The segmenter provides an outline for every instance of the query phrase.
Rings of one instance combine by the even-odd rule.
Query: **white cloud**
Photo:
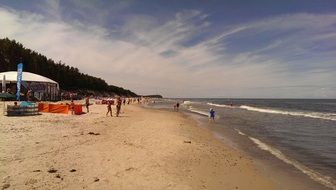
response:
[[[232,36],[238,36],[251,31],[255,33],[273,30],[306,30],[313,28],[314,40],[327,39],[334,39],[334,34],[328,29],[335,20],[335,15],[290,15],[229,27],[232,28],[212,37],[209,37],[195,45],[187,47],[181,44],[188,40],[192,40],[195,35],[203,32],[212,25],[207,21],[208,15],[196,10],[179,12],[170,20],[164,23],[158,23],[155,18],[149,16],[129,17],[122,27],[112,33],[103,27],[95,26],[90,27],[78,21],[65,22],[60,19],[57,4],[52,4],[53,15],[52,19],[36,14],[0,8],[0,26],[5,26],[0,29],[0,38],[7,37],[19,41],[26,47],[37,51],[55,60],[61,60],[72,66],[78,67],[81,71],[104,79],[111,84],[118,85],[135,91],[141,94],[161,93],[166,96],[175,97],[282,97],[336,97],[335,87],[328,87],[320,93],[303,91],[288,86],[287,90],[284,86],[315,84],[324,85],[335,79],[336,71],[311,73],[306,76],[307,71],[294,76],[289,65],[281,63],[282,57],[264,55],[263,52],[278,48],[283,48],[299,34],[288,35],[288,39],[278,40],[253,51],[238,53],[228,53],[226,42]],[[176,52],[171,56],[161,56],[164,51]],[[324,22],[316,25],[311,24],[309,20]],[[279,90],[273,88],[280,85],[283,86]],[[300,38],[297,42],[306,43]],[[118,35],[113,34],[118,31]]]

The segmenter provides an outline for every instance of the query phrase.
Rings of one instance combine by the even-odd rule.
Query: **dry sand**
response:
[[[38,116],[22,117],[12,117],[0,116],[0,177],[2,188],[13,189],[230,189],[266,190],[275,189],[273,182],[256,168],[252,159],[216,140],[207,129],[198,127],[196,123],[182,114],[159,110],[152,110],[133,105],[126,106],[122,111],[121,117],[105,117],[106,105],[92,105],[90,113],[77,116],[58,114],[43,114]]]

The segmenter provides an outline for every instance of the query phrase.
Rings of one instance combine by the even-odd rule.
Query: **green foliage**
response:
[[[17,70],[17,64],[22,60],[24,67],[24,71],[35,73],[49,78],[58,82],[63,90],[69,90],[73,91],[80,90],[88,90],[97,92],[108,93],[112,93],[123,96],[137,96],[136,94],[129,90],[124,89],[120,87],[109,85],[102,79],[85,74],[81,73],[78,69],[67,65],[60,61],[56,63],[52,60],[47,58],[47,57],[36,52],[26,48],[21,44],[14,40],[10,40],[7,38],[3,39],[0,39],[0,72],[13,71]]]

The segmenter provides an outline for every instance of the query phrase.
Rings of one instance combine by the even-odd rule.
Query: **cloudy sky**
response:
[[[336,0],[284,0],[280,1],[262,0],[151,0],[100,1],[96,0],[30,0],[0,0],[0,38],[6,37],[17,40],[26,47],[37,51],[56,61],[61,60],[67,64],[78,68],[82,72],[105,79],[108,83],[130,89],[139,94],[161,94],[167,97],[203,97],[270,98],[336,98]]]

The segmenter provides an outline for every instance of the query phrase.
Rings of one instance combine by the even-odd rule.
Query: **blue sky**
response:
[[[111,84],[123,86],[142,94],[160,93],[167,97],[226,97],[249,98],[336,98],[336,0],[323,0],[273,1],[269,0],[247,1],[237,0],[225,1],[213,0],[139,1],[132,0],[118,1],[81,1],[77,0],[59,1],[55,0],[47,1],[1,0],[0,5],[0,38],[9,37],[22,43],[27,47],[35,50],[57,61],[61,60],[67,64],[78,67],[82,72],[103,78]]]

